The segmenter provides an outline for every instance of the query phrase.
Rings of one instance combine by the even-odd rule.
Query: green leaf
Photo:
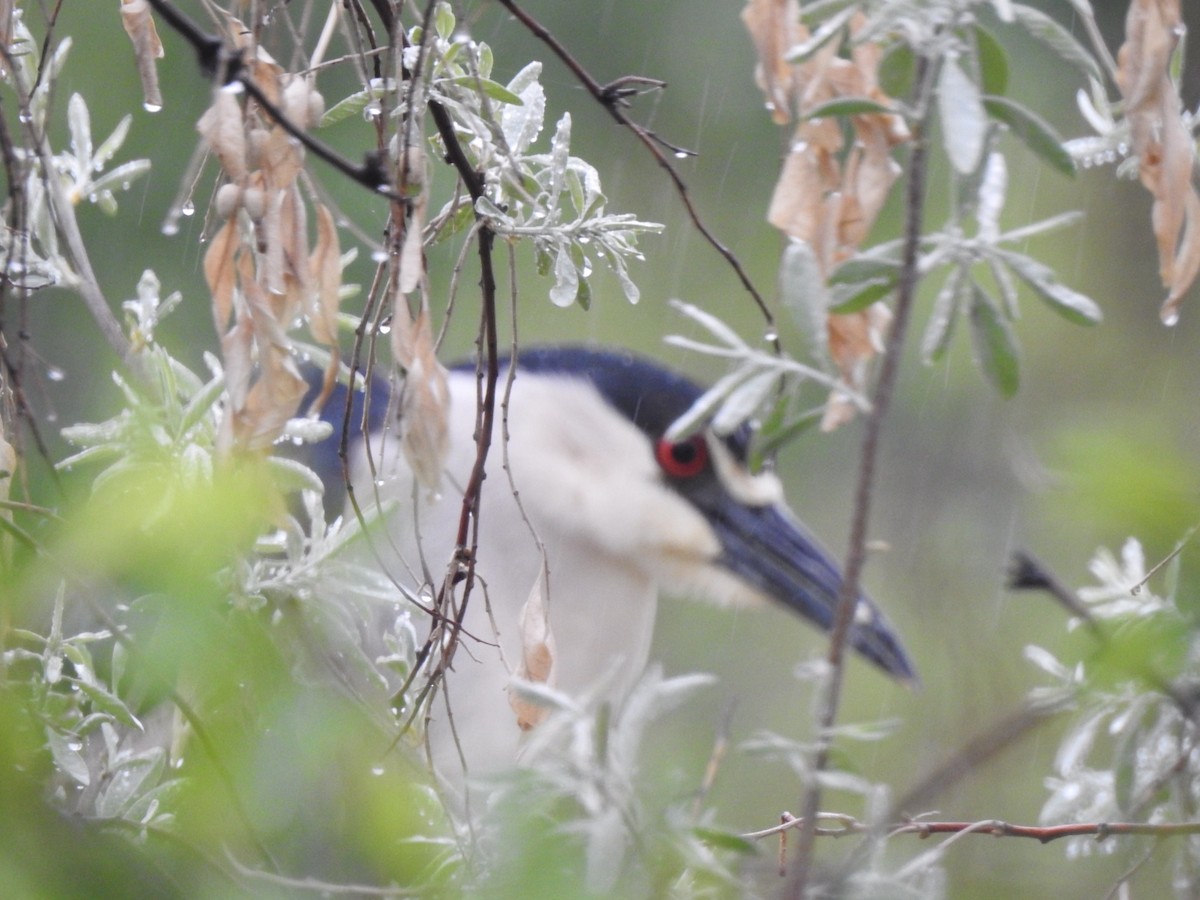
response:
[[[974,30],[982,88],[985,94],[1004,95],[1007,89],[1009,73],[1009,66],[1006,52],[998,40],[989,30],[977,25]]]
[[[957,172],[964,175],[974,172],[978,167],[986,141],[988,122],[978,86],[963,71],[956,59],[948,58],[943,63],[938,82],[937,97],[942,127],[943,146],[952,165]]]
[[[1047,266],[1027,256],[1016,253],[1001,251],[998,257],[1046,303],[1057,313],[1075,324],[1092,325],[1099,323],[1103,317],[1102,312],[1096,303],[1088,297],[1059,283],[1054,272]]]
[[[861,311],[892,293],[896,286],[896,278],[878,278],[852,285],[836,285],[830,291],[830,300],[828,311],[835,314],[849,314]]]
[[[1062,173],[1073,176],[1076,170],[1074,161],[1063,145],[1062,139],[1048,123],[1028,108],[1002,97],[983,97],[983,105],[992,118],[1005,124],[1036,154]]]
[[[858,256],[849,259],[842,263],[832,272],[827,281],[829,285],[842,284],[851,284],[859,282],[880,279],[896,280],[902,265],[898,260],[874,256]]]
[[[800,64],[810,58],[827,43],[833,38],[841,33],[845,26],[857,11],[856,6],[852,5],[830,17],[819,26],[812,34],[807,41],[792,48],[785,55],[785,60],[792,64]]]
[[[693,833],[698,839],[711,846],[747,855],[758,855],[758,846],[752,842],[734,833],[701,827],[692,828]]]
[[[447,79],[443,82],[481,92],[490,98],[499,102],[516,106],[523,105],[522,98],[505,86],[489,79],[474,75],[463,75]]]
[[[967,266],[955,266],[948,275],[934,302],[930,319],[922,339],[922,357],[927,365],[940,361],[945,355],[952,337],[961,307],[967,302],[971,284],[967,276]]]
[[[978,284],[972,283],[972,293],[970,315],[973,344],[980,366],[987,380],[1005,397],[1012,397],[1019,388],[1019,353],[1016,339],[1009,324],[1002,316],[994,301]]]
[[[833,100],[820,104],[806,112],[803,118],[807,120],[843,116],[886,113],[894,113],[893,109],[889,106],[864,97],[852,97]]]
[[[909,46],[897,44],[883,56],[878,68],[877,77],[881,89],[891,97],[907,97],[911,92],[915,79],[915,56]]]
[[[1081,68],[1097,81],[1102,83],[1107,80],[1095,56],[1066,29],[1054,19],[1037,9],[1021,4],[1014,4],[1015,19],[1031,36],[1048,47],[1066,61]]]
[[[300,462],[282,457],[274,456],[267,459],[267,464],[277,488],[285,493],[302,490],[323,491],[323,484],[321,480],[313,470]]]
[[[327,110],[318,123],[318,128],[324,128],[355,115],[361,115],[369,104],[382,98],[387,92],[387,87],[373,84],[368,89],[351,94]]]

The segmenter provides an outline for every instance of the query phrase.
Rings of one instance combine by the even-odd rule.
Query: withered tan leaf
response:
[[[314,339],[327,346],[334,346],[337,342],[337,317],[339,306],[341,279],[341,251],[336,225],[333,216],[326,206],[318,204],[316,208],[317,239],[309,260],[310,269],[315,282],[315,289],[311,295],[312,304],[309,310],[309,326]]]
[[[515,674],[519,679],[554,687],[556,650],[554,636],[551,628],[549,613],[548,570],[544,555],[537,580],[521,610],[518,626],[521,640],[521,657]],[[509,694],[510,705],[517,717],[517,724],[523,730],[529,730],[541,722],[549,712],[546,708],[524,699],[516,692],[510,689]]]
[[[233,94],[227,90],[215,89],[213,97],[213,103],[198,121],[197,129],[217,157],[230,180],[241,184],[247,173],[246,141],[241,107]]]
[[[1168,73],[1171,60],[1183,30],[1180,0],[1133,0],[1127,13],[1125,41],[1118,54],[1117,83],[1123,97],[1132,135],[1133,150],[1138,159],[1140,180],[1153,197],[1151,220],[1159,256],[1160,276],[1169,293],[1160,311],[1163,321],[1171,325],[1177,320],[1180,303],[1200,272],[1200,201],[1194,185],[1195,146],[1183,122],[1181,102]]]
[[[5,438],[4,433],[0,429],[0,501],[5,501],[9,499],[14,476],[18,463],[18,457],[15,449]],[[6,533],[0,536],[0,563],[7,563],[10,557],[11,549],[11,537]],[[0,505],[0,517],[12,522],[12,511]]]
[[[756,81],[766,96],[769,110],[776,124],[785,124],[791,120],[795,85],[795,69],[786,59],[787,51],[807,38],[808,32],[800,23],[800,8],[798,0],[749,0],[740,14],[756,48],[758,59],[755,70]]]
[[[392,334],[393,353],[404,374],[400,411],[403,434],[402,446],[407,460],[421,484],[432,492],[439,488],[449,448],[448,421],[450,401],[446,370],[436,358],[435,346],[428,311],[424,308],[414,317],[410,318],[401,300],[394,314]]]
[[[121,13],[123,26],[134,47],[136,62],[143,90],[143,102],[148,112],[161,110],[163,102],[157,76],[156,60],[164,57],[164,50],[156,30],[149,3],[145,0],[122,0]]]
[[[237,278],[236,256],[241,240],[236,217],[231,217],[221,226],[213,237],[206,252],[203,265],[205,277],[212,297],[212,305],[215,325],[218,335],[223,334],[228,326],[233,307]]]
[[[866,309],[853,314],[830,314],[827,319],[827,328],[829,352],[845,383],[860,394],[867,389],[871,363],[882,352],[892,318],[891,312],[883,303],[875,303]],[[855,406],[844,393],[835,389],[830,393],[821,424],[822,431],[831,431],[852,419],[855,413]]]

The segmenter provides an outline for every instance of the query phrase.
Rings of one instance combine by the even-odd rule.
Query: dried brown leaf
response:
[[[122,0],[121,13],[123,26],[134,46],[136,62],[143,90],[144,105],[149,112],[162,109],[163,101],[157,76],[156,60],[164,56],[163,46],[157,34],[149,3],[145,0]]]
[[[521,658],[515,675],[526,681],[553,686],[556,651],[554,638],[549,619],[548,571],[544,557],[537,581],[521,611],[518,625],[521,641]],[[524,699],[517,692],[509,690],[510,705],[517,717],[517,724],[523,730],[529,730],[541,722],[549,712],[546,708]]]
[[[232,182],[241,183],[247,175],[246,141],[241,107],[233,94],[226,90],[216,89],[212,104],[201,117],[196,127],[207,143],[211,151],[217,155],[226,174]]]
[[[439,488],[449,447],[448,420],[450,402],[446,371],[437,359],[428,310],[423,309],[413,318],[407,317],[405,307],[400,303],[395,313],[392,334],[393,353],[404,374],[400,413],[404,431],[402,444],[407,461],[421,483],[432,492]]]
[[[1159,256],[1160,277],[1169,294],[1159,314],[1169,325],[1177,320],[1180,302],[1200,271],[1200,201],[1193,183],[1195,149],[1189,132],[1183,123],[1181,102],[1169,75],[1169,66],[1183,30],[1180,0],[1134,0],[1127,12],[1125,41],[1118,54],[1117,84],[1123,95],[1141,182],[1154,197],[1151,218]]]
[[[309,261],[310,270],[315,282],[315,289],[311,295],[312,303],[308,312],[310,332],[316,341],[327,346],[335,346],[337,342],[337,316],[339,308],[341,280],[341,253],[335,220],[326,206],[318,204],[316,208],[317,239]]]
[[[871,363],[882,352],[892,317],[890,310],[882,303],[875,303],[866,309],[853,314],[830,314],[827,319],[827,329],[829,352],[845,383],[860,394],[867,390]],[[821,425],[822,431],[831,431],[851,420],[855,413],[855,406],[845,394],[835,389],[829,396]]]
[[[784,124],[791,121],[794,95],[796,88],[794,68],[785,58],[788,51],[808,37],[808,32],[800,23],[800,9],[798,0],[749,0],[742,12],[741,17],[754,43],[758,57],[755,72],[756,82],[766,95],[768,108],[776,124]]]
[[[237,279],[236,255],[241,243],[236,217],[230,217],[220,228],[212,239],[206,252],[203,267],[206,280],[211,294],[215,326],[218,334],[223,334],[228,325],[232,313]]]

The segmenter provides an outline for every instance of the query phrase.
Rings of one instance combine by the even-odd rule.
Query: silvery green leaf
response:
[[[149,159],[140,159],[124,163],[101,176],[89,185],[89,196],[98,195],[115,187],[121,190],[127,190],[133,180],[148,172],[152,166]]]
[[[267,463],[273,479],[277,487],[286,493],[301,490],[323,491],[323,484],[318,475],[309,467],[297,461],[277,456],[268,457]]]
[[[620,256],[613,256],[609,262],[620,284],[627,301],[632,304],[636,304],[640,299],[640,290],[628,274],[626,267]]]
[[[284,428],[282,437],[296,439],[304,443],[316,443],[329,437],[333,432],[333,427],[331,423],[317,418],[303,417],[289,419]]]
[[[68,104],[68,122],[72,152],[80,168],[75,174],[80,181],[85,180],[91,167],[93,149],[90,118],[86,103],[80,93],[71,94]]]
[[[998,152],[992,152],[988,156],[977,194],[978,198],[975,215],[979,228],[979,239],[987,243],[995,243],[999,236],[999,219],[1005,203],[1007,188],[1007,169],[1004,156]]]
[[[521,96],[512,92],[506,87],[496,82],[478,75],[468,74],[445,79],[444,83],[451,84],[480,92],[492,99],[502,103],[518,106],[523,106],[524,102]]]
[[[707,421],[730,393],[752,374],[752,370],[745,367],[739,367],[721,378],[699,397],[668,429],[665,436],[671,441],[695,432]],[[678,343],[668,337],[667,343]]]
[[[165,770],[166,754],[162,747],[154,747],[144,753],[124,759],[112,772],[110,780],[96,801],[96,814],[103,818],[112,818],[122,815],[145,788],[155,786]]]
[[[768,398],[778,381],[780,373],[774,369],[756,373],[748,378],[729,394],[712,420],[712,428],[719,435],[727,435],[731,433],[752,417]]]
[[[569,252],[565,246],[557,249],[554,266],[555,285],[551,288],[549,295],[552,302],[557,306],[565,308],[571,306],[575,301],[579,288],[579,277],[578,272]]]
[[[361,115],[368,105],[381,99],[394,89],[394,81],[390,79],[377,79],[371,79],[366,89],[351,94],[328,109],[318,123],[317,128],[324,128],[356,115]]]
[[[225,381],[223,374],[217,374],[199,391],[190,398],[184,410],[179,427],[179,436],[185,436],[207,416],[211,415],[212,411],[224,388]]]
[[[524,155],[540,133],[544,124],[545,104],[544,91],[538,80],[542,69],[541,62],[530,62],[507,85],[508,91],[520,98],[520,105],[506,105],[501,112],[501,129],[510,151],[517,156]]]
[[[802,63],[810,58],[822,47],[841,32],[849,21],[858,10],[857,5],[851,5],[826,19],[811,35],[806,41],[787,50],[784,56],[785,61],[794,65]]]
[[[798,327],[806,334],[823,355],[827,343],[826,320],[829,304],[829,297],[815,253],[806,241],[791,239],[784,251],[779,270],[779,290],[782,304]]]
[[[80,754],[81,742],[73,736],[69,738],[48,727],[46,731],[47,746],[58,769],[81,785],[86,786],[90,784],[90,773],[86,762]]]
[[[1103,74],[1093,54],[1086,48],[1064,27],[1044,12],[1024,4],[1014,4],[1013,10],[1017,24],[1026,29],[1030,35],[1047,46],[1066,61],[1081,68],[1092,78],[1103,81]]]
[[[955,265],[950,271],[935,299],[929,321],[922,339],[922,358],[927,365],[942,360],[949,346],[960,310],[968,300],[970,289],[966,266]]]
[[[1018,298],[1017,289],[1009,269],[1004,265],[993,255],[988,255],[987,264],[999,291],[1009,318],[1016,318],[1018,309]]]
[[[1104,316],[1096,303],[1088,297],[1058,282],[1053,270],[1036,260],[1022,254],[1011,252],[1002,252],[1000,258],[1045,302],[1056,312],[1074,324],[1091,325],[1099,323]]]
[[[986,97],[983,101],[986,111],[992,118],[1004,123],[1030,149],[1057,170],[1067,175],[1075,175],[1074,159],[1065,147],[1062,139],[1051,125],[1027,107],[1002,97]]]
[[[95,149],[92,159],[92,164],[95,171],[100,171],[122,145],[127,135],[132,122],[132,116],[128,114],[122,118],[109,136]]]
[[[564,113],[557,125],[551,146],[550,174],[551,178],[546,202],[549,209],[554,210],[558,208],[561,194],[565,184],[565,174],[570,161],[571,117],[569,113]]]
[[[716,339],[732,349],[742,351],[750,351],[749,347],[734,330],[717,317],[694,305],[678,300],[672,300],[668,303],[681,313],[696,322],[710,332]]]
[[[978,165],[984,148],[988,125],[987,117],[978,87],[964,72],[956,59],[948,57],[943,63],[938,83],[937,96],[943,134],[943,145],[955,170],[964,175],[974,172]]]
[[[1016,339],[1007,320],[1001,314],[995,303],[978,284],[972,282],[972,294],[969,319],[972,327],[973,344],[979,364],[986,378],[1005,397],[1013,397],[1019,386],[1019,357]]]

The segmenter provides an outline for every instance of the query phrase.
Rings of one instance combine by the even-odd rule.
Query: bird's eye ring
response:
[[[667,439],[660,439],[656,447],[656,460],[665,474],[673,478],[691,478],[703,472],[708,462],[708,449],[703,435],[697,434],[679,441],[671,441]]]

